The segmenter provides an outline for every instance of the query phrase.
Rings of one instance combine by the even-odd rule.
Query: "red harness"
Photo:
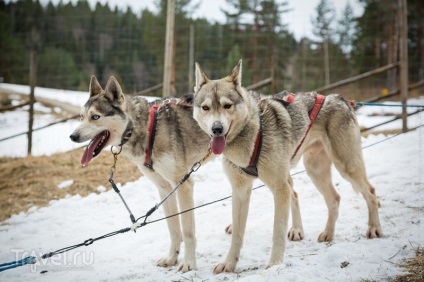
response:
[[[294,153],[291,158],[291,160],[293,160],[303,143],[306,138],[306,137],[316,118],[324,102],[325,98],[325,96],[319,94],[315,96],[315,103],[311,112],[309,116],[310,120],[310,123],[302,140],[296,149]]]
[[[251,157],[249,162],[249,166],[245,168],[241,168],[243,171],[250,175],[254,176],[258,176],[257,164],[259,157],[262,145],[262,126],[260,123],[260,129],[258,132],[255,143],[254,150]]]
[[[157,122],[158,114],[158,109],[164,104],[167,112],[169,113],[169,105],[171,104],[175,104],[177,103],[173,100],[167,99],[155,105],[151,106],[149,114],[150,118],[149,128],[148,129],[148,133],[149,137],[147,146],[145,152],[145,158],[144,165],[149,168],[153,170],[152,152],[155,138]]]
[[[150,108],[150,121],[148,131],[149,136],[148,143],[145,153],[145,158],[144,165],[149,168],[153,170],[153,162],[151,157],[153,148],[156,130],[157,119],[158,113],[158,108],[160,107],[160,103],[159,105],[155,105]]]
[[[245,172],[250,175],[254,176],[258,176],[257,164],[262,145],[262,124],[257,135],[253,152],[249,162],[249,166],[245,168],[240,168]],[[293,160],[303,143],[319,112],[325,100],[325,96],[319,94],[315,96],[315,103],[309,115],[310,123],[306,132],[300,144],[299,144],[291,158]],[[287,95],[285,101],[288,103],[294,103],[295,94],[291,94]]]

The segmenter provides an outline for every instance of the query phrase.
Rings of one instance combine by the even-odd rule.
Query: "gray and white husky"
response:
[[[155,130],[150,135],[152,122],[151,108],[147,100],[143,98],[125,95],[115,77],[110,77],[104,91],[95,77],[92,75],[89,90],[90,97],[81,112],[81,123],[70,136],[71,140],[75,142],[82,142],[91,140],[85,151],[80,163],[85,166],[108,145],[122,146],[122,154],[136,164],[144,175],[154,182],[162,199],[170,192],[191,168],[193,164],[200,160],[208,150],[210,139],[208,135],[203,132],[193,118],[193,110],[190,99],[183,99],[177,103],[164,103],[156,109],[155,124]],[[179,271],[185,272],[196,268],[196,260],[195,256],[196,246],[194,212],[183,213],[180,217],[172,217],[167,219],[167,223],[170,234],[171,242],[168,256],[157,261],[158,266],[171,266],[176,264],[180,250],[181,240],[185,242],[185,251],[184,258],[178,267]],[[178,202],[181,211],[193,208],[193,182],[190,177],[177,191]],[[174,193],[163,205],[166,217],[178,213],[177,200]],[[151,140],[154,135],[154,144]],[[180,220],[182,225],[181,233]]]
[[[326,96],[313,125],[309,129],[310,121],[308,113],[314,106],[317,95],[313,93],[296,94],[293,103],[288,103],[282,99],[268,98],[257,100],[260,96],[246,91],[241,85],[241,60],[229,76],[216,80],[209,80],[198,64],[196,64],[196,81],[194,103],[194,117],[202,129],[211,137],[211,147],[214,154],[224,154],[223,163],[224,169],[232,185],[232,243],[226,259],[215,267],[214,273],[233,272],[239,259],[244,234],[253,180],[258,177],[270,188],[274,197],[274,218],[273,241],[270,260],[267,267],[282,263],[287,235],[292,240],[300,240],[304,237],[297,196],[293,189],[293,183],[289,171],[291,166],[297,163],[302,155],[307,173],[316,187],[323,195],[328,208],[328,220],[325,228],[318,238],[320,242],[333,240],[340,198],[332,183],[331,174],[331,163],[335,166],[342,176],[351,183],[354,189],[362,194],[368,206],[368,229],[366,234],[369,239],[383,236],[379,220],[378,209],[379,204],[373,186],[369,183],[363,161],[360,132],[353,108],[339,95],[334,94]],[[293,226],[288,233],[288,222],[290,203],[292,211]],[[254,167],[251,162],[255,154]],[[259,146],[257,140],[261,140]]]

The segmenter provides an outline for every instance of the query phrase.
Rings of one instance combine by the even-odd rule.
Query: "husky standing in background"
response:
[[[339,95],[329,95],[323,100],[315,121],[309,131],[310,120],[307,113],[314,108],[317,95],[313,93],[296,94],[293,103],[288,103],[281,99],[265,98],[258,103],[253,94],[246,91],[241,85],[241,59],[229,76],[218,80],[209,80],[198,64],[196,64],[196,80],[194,104],[194,117],[202,128],[211,138],[212,153],[224,155],[223,162],[224,168],[232,186],[232,240],[230,249],[225,261],[215,266],[214,273],[233,272],[239,259],[246,223],[253,180],[258,177],[270,188],[274,197],[274,218],[273,241],[270,260],[267,267],[281,263],[285,251],[290,202],[292,209],[293,225],[287,236],[292,240],[300,240],[304,237],[297,196],[293,189],[293,182],[289,173],[290,166],[296,164],[302,155],[307,173],[316,187],[323,195],[328,208],[328,220],[325,228],[318,238],[320,242],[333,240],[340,198],[331,181],[331,164],[333,163],[342,176],[351,183],[354,189],[362,194],[368,206],[368,230],[366,234],[369,239],[383,236],[378,213],[378,201],[374,189],[367,179],[362,153],[359,127],[352,107]]]
[[[157,108],[155,114],[151,114],[152,109],[146,99],[139,97],[124,95],[120,85],[113,76],[109,78],[104,91],[94,75],[92,76],[89,91],[90,97],[81,112],[81,123],[70,136],[71,140],[75,142],[83,142],[91,139],[80,162],[84,167],[107,146],[122,146],[122,154],[136,164],[144,175],[148,177],[156,186],[162,199],[167,196],[192,166],[204,156],[209,147],[210,138],[200,128],[193,118],[191,100],[188,98],[176,104],[166,103]],[[167,218],[167,222],[171,239],[169,254],[157,262],[158,266],[172,266],[176,264],[180,250],[181,240],[185,242],[185,251],[184,258],[177,270],[184,272],[196,269],[196,260],[195,256],[196,246],[194,212],[190,211],[181,215],[182,233],[179,216]],[[190,177],[177,191],[178,202],[181,211],[193,208],[193,182]],[[165,217],[178,213],[177,198],[173,195],[163,204]],[[152,130],[153,116],[156,124]]]

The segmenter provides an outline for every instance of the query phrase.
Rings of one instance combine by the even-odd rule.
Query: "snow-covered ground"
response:
[[[385,238],[369,240],[364,237],[367,227],[367,208],[362,196],[354,193],[349,184],[334,170],[334,182],[341,197],[340,211],[334,240],[329,244],[317,243],[317,236],[324,228],[327,217],[325,201],[304,173],[294,176],[294,186],[299,195],[306,238],[300,242],[288,242],[283,264],[264,270],[270,256],[273,219],[273,199],[267,188],[261,188],[252,192],[252,196],[244,244],[236,273],[212,274],[213,267],[224,259],[229,248],[231,237],[224,233],[224,229],[231,221],[231,199],[196,210],[197,270],[183,274],[176,271],[176,267],[162,268],[155,266],[155,262],[168,253],[169,236],[165,220],[140,228],[137,233],[129,232],[96,242],[92,245],[76,249],[30,266],[26,266],[0,273],[0,281],[46,280],[81,281],[241,281],[347,281],[380,280],[399,274],[402,270],[395,265],[403,259],[413,257],[417,248],[424,245],[423,213],[424,207],[424,126],[415,131],[400,135],[364,150],[364,156],[369,179],[375,187],[381,203],[380,218]],[[29,255],[37,256],[130,226],[127,211],[113,190],[83,197],[71,196],[61,200],[52,201],[48,207],[40,208],[34,207],[0,223],[0,263],[21,259]],[[195,206],[231,195],[231,187],[222,172],[220,160],[218,159],[203,166],[192,176],[195,181]],[[159,201],[158,193],[148,178],[143,177],[119,188],[136,216],[141,216]],[[34,143],[35,148],[48,146],[42,154],[49,154],[63,150],[69,150],[68,143],[72,144],[68,136],[77,124],[67,125],[62,124],[45,136],[56,141],[46,145],[44,137]],[[25,118],[0,113],[0,139],[11,134],[3,134],[3,128],[22,124],[25,129]],[[368,111],[379,111],[384,108],[364,108],[357,113],[362,126],[372,126],[375,121]],[[364,147],[387,138],[383,134],[362,139]],[[11,149],[3,141],[0,145],[0,156],[6,156]],[[411,127],[424,123],[424,113],[418,115]],[[162,217],[164,212],[160,209],[152,215],[152,220]],[[21,145],[16,137],[12,143],[15,148]],[[292,173],[303,170],[301,163]],[[413,103],[423,103],[424,99],[414,99]],[[383,111],[401,111],[395,107]],[[63,182],[72,183],[65,175]],[[257,180],[254,187],[262,184]],[[84,92],[83,102],[88,98]],[[59,136],[58,132],[63,132],[65,136]]]

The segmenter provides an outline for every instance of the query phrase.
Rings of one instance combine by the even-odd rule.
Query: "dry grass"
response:
[[[361,133],[362,136],[364,137],[368,137],[370,135],[375,135],[384,134],[385,136],[390,135],[398,134],[402,132],[402,129],[394,129],[392,130],[380,130],[366,131]]]
[[[424,249],[422,248],[418,248],[416,252],[416,257],[405,261],[400,265],[403,269],[404,268],[407,273],[406,274],[398,276],[394,279],[390,281],[397,282],[420,282],[424,281]]]
[[[51,200],[55,200],[63,198],[68,194],[73,195],[77,194],[85,196],[91,193],[98,193],[97,187],[102,185],[109,190],[111,185],[108,183],[110,168],[113,162],[113,157],[111,153],[107,151],[103,152],[85,168],[81,167],[80,163],[80,159],[83,153],[83,149],[77,149],[69,152],[48,156],[21,158],[0,158],[0,193],[3,195],[0,198],[0,222],[19,212],[26,211],[33,206],[43,207],[48,205]],[[142,174],[135,165],[121,156],[118,161],[114,179],[116,183],[124,183],[138,179]],[[69,187],[64,189],[60,189],[56,186],[66,180],[74,179],[74,183]]]
[[[62,153],[49,156],[18,158],[0,158],[0,193],[3,195],[0,198],[0,222],[17,213],[26,211],[30,208],[34,206],[42,207],[47,206],[50,201],[63,198],[68,194],[73,195],[77,194],[85,196],[91,193],[98,193],[97,188],[101,185],[110,190],[109,178],[110,168],[113,162],[113,157],[111,153],[107,151],[103,152],[85,168],[81,167],[80,162],[83,153],[83,149],[78,149],[66,153]],[[114,178],[116,183],[120,182],[123,184],[127,182],[137,180],[142,174],[135,165],[123,157],[120,156]],[[22,101],[29,97],[12,91],[0,89],[0,107],[11,105],[11,100],[19,96]],[[64,189],[60,189],[56,186],[66,180],[71,180],[75,182],[69,187]],[[53,110],[50,114],[55,115],[58,119],[65,118],[71,114],[65,111],[56,114]],[[56,105],[47,104],[43,105],[52,108]],[[36,117],[46,113],[36,113]]]

